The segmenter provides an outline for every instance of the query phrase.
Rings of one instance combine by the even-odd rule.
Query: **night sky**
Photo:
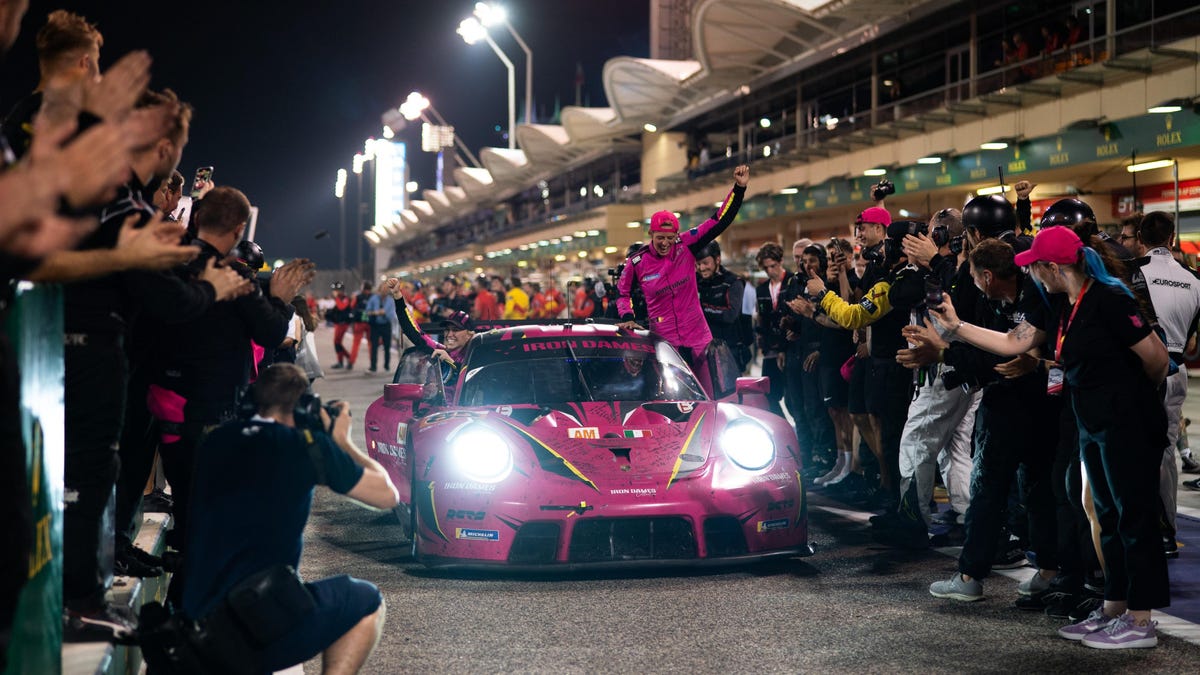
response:
[[[323,267],[337,266],[338,207],[333,190],[337,168],[350,169],[352,154],[361,152],[365,138],[381,135],[380,115],[416,89],[424,93],[476,154],[482,146],[508,146],[493,126],[507,127],[506,68],[484,43],[468,47],[454,31],[460,21],[471,14],[473,0],[294,2],[181,2],[109,1],[45,3],[34,1],[23,23],[21,36],[0,70],[0,107],[5,111],[38,83],[33,39],[50,11],[61,7],[81,14],[97,25],[106,39],[101,54],[102,70],[130,49],[147,49],[154,58],[152,88],[171,88],[196,108],[189,142],[179,168],[189,183],[197,166],[214,165],[214,182],[242,189],[260,210],[257,239],[270,259],[307,256]],[[583,65],[585,104],[606,105],[600,74],[605,61],[617,55],[647,57],[650,45],[647,0],[512,0],[506,3],[510,21],[534,53],[534,104],[549,118],[557,96],[563,106],[573,104],[576,63]],[[396,138],[406,142],[412,175],[423,189],[434,185],[433,156],[420,152],[419,128],[411,127]],[[517,116],[524,111],[524,54],[502,27],[492,35],[517,66]],[[355,182],[352,174],[347,193],[347,259],[352,265]]]

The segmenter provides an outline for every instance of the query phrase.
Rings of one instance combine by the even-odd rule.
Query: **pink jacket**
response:
[[[703,349],[712,339],[699,299],[696,278],[696,254],[723,232],[734,221],[746,189],[735,185],[713,216],[698,226],[680,234],[679,239],[666,256],[659,256],[652,246],[647,245],[629,256],[617,285],[619,296],[617,300],[618,313],[622,321],[633,320],[631,292],[635,276],[646,298],[649,330],[676,347],[688,347],[697,351]]]

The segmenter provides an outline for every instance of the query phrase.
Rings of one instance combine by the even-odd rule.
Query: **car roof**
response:
[[[516,337],[528,338],[580,337],[597,338],[608,338],[619,337],[623,339],[654,342],[654,338],[649,335],[647,331],[641,330],[633,332],[621,330],[614,324],[564,322],[559,324],[547,325],[535,324],[498,328],[482,333],[477,333],[473,338],[479,343],[477,347],[490,347],[500,342],[510,340]]]

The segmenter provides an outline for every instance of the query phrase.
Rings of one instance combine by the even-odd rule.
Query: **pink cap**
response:
[[[892,220],[888,211],[881,207],[871,207],[864,210],[859,217],[859,221],[863,223],[873,223],[887,226],[891,224]]]
[[[669,211],[659,211],[652,215],[649,228],[650,232],[664,232],[677,234],[679,231],[679,222],[673,212]]]
[[[1071,228],[1063,226],[1056,226],[1040,230],[1035,237],[1030,249],[1015,256],[1014,261],[1017,266],[1025,267],[1037,262],[1051,262],[1061,265],[1073,264],[1078,261],[1079,252],[1083,247],[1081,240]]]

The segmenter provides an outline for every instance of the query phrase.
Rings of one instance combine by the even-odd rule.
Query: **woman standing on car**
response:
[[[1158,526],[1158,472],[1166,437],[1166,419],[1161,388],[1168,369],[1168,354],[1161,340],[1154,334],[1128,288],[1106,271],[1101,257],[1068,227],[1051,227],[1038,232],[1031,249],[1015,256],[1016,265],[1030,268],[1033,276],[1052,294],[1050,311],[1031,317],[1006,334],[988,330],[961,321],[948,301],[933,315],[952,336],[994,353],[1015,356],[1043,343],[1047,334],[1056,335],[1053,361],[1045,361],[1049,392],[1057,393],[1066,379],[1075,413],[1082,461],[1092,488],[1105,567],[1104,605],[1082,621],[1059,629],[1059,635],[1097,649],[1153,648],[1158,642],[1150,611],[1169,605],[1168,574]]]

